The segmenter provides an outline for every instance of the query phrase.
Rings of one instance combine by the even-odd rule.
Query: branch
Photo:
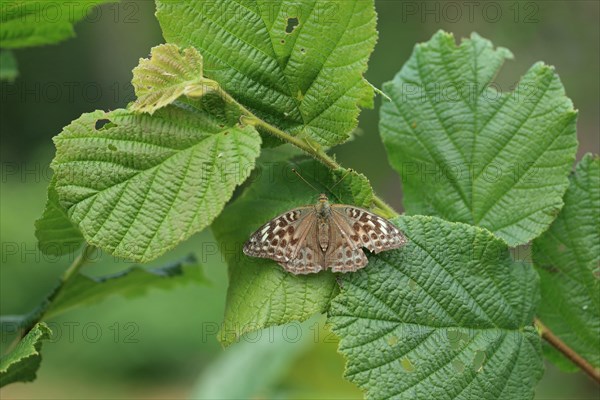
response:
[[[533,320],[541,333],[542,338],[543,338],[566,357],[570,360],[595,381],[600,384],[600,370],[595,368],[586,360],[567,345],[537,318]]]
[[[39,322],[43,319],[47,311],[52,303],[70,280],[71,280],[77,275],[79,271],[89,260],[96,248],[86,243],[79,255],[67,269],[60,278],[58,285],[54,289],[41,304],[31,311],[23,321],[21,325],[22,328],[20,338],[22,338]]]
[[[263,120],[258,117],[228,94],[227,92],[222,89],[218,91],[224,100],[238,106],[245,115],[244,122],[254,126],[262,128],[274,136],[284,141],[293,145],[302,150],[327,167],[333,170],[345,169],[330,156],[317,144],[313,144],[307,139],[301,139],[285,132]],[[385,201],[374,194],[373,204],[385,218],[392,218],[400,215],[389,205]]]

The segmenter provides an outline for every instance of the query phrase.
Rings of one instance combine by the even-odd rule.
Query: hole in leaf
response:
[[[450,345],[453,350],[457,350],[461,348],[464,344],[468,343],[470,339],[468,334],[454,329],[449,329],[446,334],[448,340]]]
[[[113,144],[108,144],[108,149],[112,151],[116,151],[117,149],[117,147]]]
[[[302,48],[300,49],[301,53],[305,54],[306,52],[305,48]]]
[[[409,288],[413,291],[417,290],[418,288],[417,282],[412,279],[410,279],[409,284]]]
[[[485,352],[480,350],[476,350],[472,365],[474,370],[479,373],[483,367],[486,356]]]
[[[223,132],[223,136],[224,134],[225,136],[229,134],[228,133],[230,132],[227,131]]]
[[[459,360],[455,360],[451,362],[454,369],[457,373],[461,373],[464,371],[465,367],[464,363]]]
[[[283,39],[281,39],[280,42],[281,44],[285,44],[285,40]]]
[[[98,130],[105,129],[103,128],[107,127],[106,125],[110,123],[110,120],[108,119],[100,119],[95,122],[95,129]]]
[[[292,33],[299,23],[299,21],[297,17],[291,17],[287,19],[287,25],[285,31],[288,34]]]

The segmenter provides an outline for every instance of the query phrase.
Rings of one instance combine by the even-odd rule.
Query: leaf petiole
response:
[[[327,167],[334,171],[339,169],[346,170],[321,148],[311,145],[309,141],[291,135],[261,119],[237,101],[228,93],[222,89],[218,91],[224,101],[239,107],[243,114],[241,118],[244,123],[255,127],[259,127],[285,142],[289,143],[302,150]],[[398,216],[400,214],[396,211],[382,199],[374,194],[373,203],[376,212],[388,219]]]

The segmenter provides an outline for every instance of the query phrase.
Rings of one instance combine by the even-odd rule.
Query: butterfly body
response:
[[[321,193],[316,204],[293,209],[272,219],[253,233],[242,249],[249,256],[273,259],[286,270],[295,274],[315,273],[325,269],[331,269],[335,272],[353,272],[365,266],[369,261],[363,251],[363,247],[375,253],[400,247],[406,243],[406,239],[402,233],[388,221],[364,209],[350,205],[330,204],[326,195]]]
[[[318,220],[317,225],[317,230],[319,246],[323,252],[326,252],[329,246],[330,228],[329,220],[331,216],[331,207],[326,196],[322,193],[319,198],[319,202],[315,206],[315,211],[317,215]]]

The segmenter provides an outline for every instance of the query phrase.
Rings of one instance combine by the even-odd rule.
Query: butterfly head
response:
[[[318,202],[316,206],[317,212],[319,214],[323,216],[329,213],[330,211],[330,206],[327,195],[323,193],[322,192],[319,196]]]

